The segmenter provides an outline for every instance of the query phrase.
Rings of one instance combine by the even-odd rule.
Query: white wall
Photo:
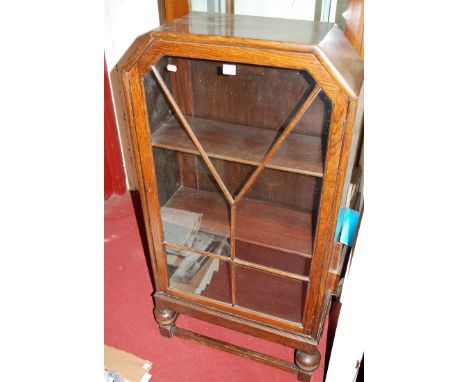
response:
[[[104,0],[105,12],[105,50],[109,72],[113,69],[115,65],[129,47],[135,38],[156,27],[159,26],[159,19],[158,4],[157,0]]]
[[[366,332],[364,312],[367,312],[369,300],[365,298],[369,286],[367,282],[366,273],[371,268],[368,263],[369,259],[369,253],[365,253],[361,250],[360,244],[364,238],[367,222],[365,214],[362,219],[359,236],[354,249],[354,253],[351,264],[348,264],[342,295],[340,300],[342,304],[332,349],[330,357],[330,361],[326,378],[326,382],[353,382],[358,372],[356,365],[360,362],[364,352],[365,345],[364,336]]]

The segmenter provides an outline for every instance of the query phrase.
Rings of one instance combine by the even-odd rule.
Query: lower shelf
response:
[[[307,257],[311,257],[313,243],[311,214],[266,203],[261,201],[243,198],[237,209],[237,218],[236,239],[243,242],[254,244],[259,246],[296,254]],[[227,205],[217,193],[181,186],[164,206],[192,212],[203,214],[202,226],[200,227],[201,231],[230,237],[229,215]]]

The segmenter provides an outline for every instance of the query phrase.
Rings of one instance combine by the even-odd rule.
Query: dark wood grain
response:
[[[321,178],[302,175],[295,173],[270,169],[264,169],[257,178],[246,194],[247,198],[263,201],[268,203],[309,213],[317,211],[319,206],[321,183]],[[219,189],[209,174],[200,157],[193,154],[178,152],[179,163],[181,176],[180,184],[189,187],[212,192],[219,192]],[[211,158],[212,162],[226,186],[232,195],[237,195],[254,170],[253,166]],[[167,149],[154,148],[155,153]],[[166,171],[173,171],[169,167]]]
[[[252,129],[247,126],[197,118],[186,117],[187,121],[210,158],[214,158],[257,166],[261,163],[269,148],[275,141],[277,133],[268,129]],[[296,134],[290,134],[288,138],[266,165],[269,168],[319,177],[323,176],[322,155],[322,143],[321,138]],[[153,133],[152,140],[154,146],[198,155],[198,151],[175,118],[170,118],[163,127]],[[223,145],[219,145],[219,142],[227,142]]]
[[[199,60],[185,60],[190,62],[191,74],[190,89],[186,89],[189,83],[176,73],[171,77],[182,82],[187,91],[195,93],[193,116],[200,118],[274,130],[281,130],[286,126],[291,115],[296,107],[313,87],[315,82],[306,71],[241,64],[236,64],[236,76],[221,75],[222,63],[217,61]],[[322,136],[325,125],[324,120],[326,116],[324,101],[318,97],[308,109],[294,128],[294,133],[307,135]]]
[[[236,265],[236,301],[239,306],[294,322],[301,322],[302,318],[307,287],[307,282],[293,279],[261,271],[248,267]]]
[[[242,241],[236,241],[236,258],[278,269],[300,275],[307,276],[308,278],[310,267],[310,258],[305,256],[300,256],[279,250],[264,247]]]
[[[178,189],[181,184],[181,177],[179,163],[178,153],[170,150],[160,150],[154,155],[155,161],[155,169],[158,180],[158,188],[159,202],[164,206],[167,202]]]
[[[282,370],[296,374],[297,372],[297,368],[295,364],[258,352],[235,345],[226,342],[189,331],[182,328],[175,327],[173,331],[175,336],[190,340],[199,343],[239,356],[253,360]]]
[[[174,74],[165,70],[158,65],[158,69],[167,85],[170,80],[170,86],[168,86],[181,110],[186,115],[193,115],[193,93],[190,86],[187,86],[191,79],[190,61],[185,59],[175,57],[165,58],[161,62],[174,65],[177,67],[177,75]],[[170,77],[166,80],[165,75]]]
[[[295,356],[295,362],[298,368],[297,380],[303,382],[309,382],[311,378],[311,373],[318,368],[320,361],[321,357],[320,353],[317,349],[310,353],[304,352],[296,349]]]
[[[167,308],[176,312],[190,316],[199,319],[208,321],[221,326],[257,337],[260,337],[287,346],[307,352],[311,352],[316,349],[317,343],[314,339],[293,331],[279,329],[277,325],[264,325],[250,318],[243,317],[239,315],[234,315],[218,310],[213,310],[209,305],[200,303],[164,293],[158,291],[154,296],[156,306],[163,308]],[[229,306],[226,310],[229,312],[234,312],[234,308]]]
[[[161,128],[167,120],[172,114],[167,102],[162,94],[159,90],[156,81],[150,72],[148,75],[144,76],[143,80],[143,84],[145,92],[146,106],[147,104],[148,121],[151,132],[154,132]],[[169,80],[167,71],[162,74]]]

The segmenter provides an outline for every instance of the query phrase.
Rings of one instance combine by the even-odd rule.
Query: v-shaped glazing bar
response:
[[[183,126],[193,143],[199,152],[205,163],[231,206],[232,204],[233,206],[234,200],[212,163],[187,121],[172,95],[167,87],[164,82],[158,70],[153,66],[151,66],[151,70],[163,92],[167,98],[173,109]]]
[[[244,185],[244,186],[238,194],[235,199],[233,205],[234,207],[238,204],[242,197],[249,189],[269,160],[275,153],[279,148],[282,143],[287,137],[307,109],[312,103],[321,90],[321,86],[317,85],[309,95],[298,110],[280,136],[267,153],[262,161],[248,180]]]

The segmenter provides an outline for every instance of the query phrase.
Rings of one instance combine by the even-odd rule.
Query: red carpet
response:
[[[131,197],[128,193],[121,196],[113,195],[105,204],[105,326],[104,331],[106,344],[129,352],[153,362],[151,381],[165,382],[174,381],[201,382],[277,382],[296,381],[295,375],[249,360],[179,338],[168,339],[159,335],[158,327],[153,317],[152,285]],[[289,348],[213,325],[185,316],[179,316],[177,326],[275,356],[289,361],[293,361],[293,350]],[[326,328],[319,349],[322,355],[321,367],[313,374],[312,382],[323,382],[323,363],[327,328]]]

